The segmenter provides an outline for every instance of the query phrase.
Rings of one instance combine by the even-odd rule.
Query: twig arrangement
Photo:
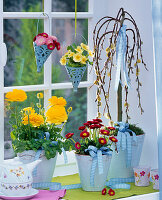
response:
[[[105,117],[111,120],[112,119],[111,115],[109,102],[110,96],[110,88],[111,90],[113,76],[112,75],[113,70],[116,70],[116,63],[115,65],[116,57],[116,44],[119,31],[123,24],[127,25],[126,33],[127,41],[126,48],[125,61],[128,72],[128,76],[131,80],[133,73],[136,77],[137,88],[136,88],[138,100],[138,107],[142,114],[144,111],[141,104],[141,99],[140,88],[142,85],[139,78],[140,66],[142,63],[147,71],[146,65],[143,59],[142,50],[142,45],[143,43],[140,36],[139,30],[135,21],[131,15],[121,7],[116,18],[110,17],[108,16],[104,17],[98,21],[94,29],[93,35],[94,49],[94,67],[96,75],[96,80],[94,81],[94,85],[97,85],[97,92],[96,99],[98,110],[98,116],[100,119],[101,115],[100,109],[102,105],[101,100],[101,96],[103,93],[105,103],[103,113]],[[126,116],[127,123],[130,118],[129,114],[128,93],[128,86],[124,84],[125,100],[124,104]],[[107,57],[104,61],[103,57]],[[122,97],[118,97],[121,101]]]

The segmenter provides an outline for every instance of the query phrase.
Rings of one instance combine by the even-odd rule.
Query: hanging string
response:
[[[77,0],[75,0],[75,38],[76,36],[77,24]]]

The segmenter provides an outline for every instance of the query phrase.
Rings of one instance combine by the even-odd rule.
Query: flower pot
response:
[[[101,190],[105,187],[108,173],[109,168],[111,160],[112,155],[102,155],[103,165],[103,173],[101,174],[99,174],[98,168],[98,164],[95,171],[94,179],[94,183],[93,187],[90,183],[90,178],[92,163],[93,160],[91,156],[87,155],[82,155],[76,154],[76,158],[78,166],[80,178],[81,183],[82,187],[83,190],[88,191],[103,191]]]
[[[39,157],[40,160],[42,160],[41,164],[40,162],[36,169],[36,173],[33,177],[33,181],[34,183],[43,182],[51,182],[51,178],[52,179],[56,163],[57,155],[57,153],[55,157],[48,160],[46,158],[44,154],[44,151],[42,151]],[[35,159],[36,152],[32,150],[28,150],[21,153],[18,153],[19,160],[25,164],[29,163],[34,161]]]
[[[131,166],[129,167],[126,166],[127,151],[125,150],[120,150],[120,152],[116,153],[117,152],[113,151],[112,160],[110,166],[109,172],[108,175],[108,179],[113,178],[129,178],[134,176],[133,167],[135,167],[139,165],[139,163],[141,155],[144,139],[144,135],[141,135],[137,136],[137,142],[132,142],[132,153]],[[115,147],[114,148],[115,150]]]

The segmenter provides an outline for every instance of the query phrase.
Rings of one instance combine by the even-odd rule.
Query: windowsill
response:
[[[142,195],[141,195],[130,197],[119,199],[122,200],[159,200],[159,192],[155,192],[157,193],[153,193]]]

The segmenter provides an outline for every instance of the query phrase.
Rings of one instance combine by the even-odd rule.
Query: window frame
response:
[[[21,89],[26,92],[39,91],[44,91],[44,105],[47,109],[48,100],[51,96],[52,90],[65,89],[72,89],[73,87],[71,82],[59,83],[52,83],[52,57],[50,56],[44,65],[44,84],[32,85],[16,86],[4,87],[4,64],[0,63],[0,108],[1,112],[0,119],[0,144],[1,142],[0,149],[1,152],[0,157],[0,164],[4,159],[4,94],[15,89]],[[3,0],[0,3],[0,46],[2,50],[3,40],[3,26],[3,20],[6,19],[44,19],[44,32],[45,32],[51,35],[52,33],[52,19],[75,19],[75,12],[52,12],[52,0],[44,0],[44,12],[48,15],[42,15],[43,12],[3,12]],[[88,0],[88,12],[77,12],[77,19],[88,19],[88,36],[89,46],[92,47],[92,34],[89,33],[93,31],[92,21],[93,19],[93,8],[94,0]],[[88,67],[87,77],[87,81],[82,81],[79,86],[79,88],[87,88],[87,118],[90,118],[92,108],[93,108],[91,100],[92,90],[88,88],[93,84],[93,73],[90,73],[91,69]],[[5,51],[0,51],[0,58],[4,58]]]

